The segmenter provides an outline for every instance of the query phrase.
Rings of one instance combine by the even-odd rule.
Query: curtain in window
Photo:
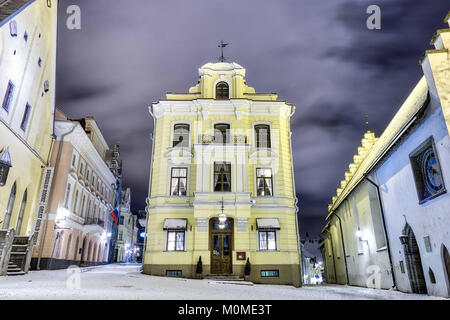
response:
[[[227,163],[215,163],[214,166],[214,191],[231,191],[231,164]]]

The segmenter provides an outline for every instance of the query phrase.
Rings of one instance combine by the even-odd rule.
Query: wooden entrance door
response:
[[[232,221],[227,221],[226,227],[223,229],[219,229],[217,226],[217,221],[212,221],[210,230],[210,239],[211,261],[211,274],[232,274],[232,238],[233,234],[232,227]]]

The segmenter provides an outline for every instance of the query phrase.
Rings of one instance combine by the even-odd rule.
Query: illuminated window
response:
[[[261,273],[261,277],[279,277],[279,270],[262,270]]]
[[[167,231],[167,251],[184,251],[184,245],[185,231],[169,231],[171,230]]]
[[[259,232],[258,230],[259,242],[259,250],[264,251],[273,250],[277,250],[276,239],[276,231],[274,230],[260,230]]]
[[[171,186],[170,188],[172,197],[173,196],[186,196],[187,192],[187,168],[172,168],[171,173]]]
[[[269,167],[269,169],[262,168],[258,168],[256,169],[257,179],[256,181],[257,185],[257,195],[260,196],[273,196],[273,188],[272,171]]]

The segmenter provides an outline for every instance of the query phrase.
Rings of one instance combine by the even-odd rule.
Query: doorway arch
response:
[[[448,250],[446,246],[444,245],[442,245],[442,254],[444,266],[444,272],[446,276],[447,289],[450,296],[450,255]]]
[[[419,248],[416,239],[415,235],[411,227],[407,224],[403,230],[403,234],[407,236],[407,241],[404,245],[404,250],[405,258],[407,266],[408,274],[411,287],[413,293],[423,294],[427,294],[427,290],[425,278],[423,270]]]

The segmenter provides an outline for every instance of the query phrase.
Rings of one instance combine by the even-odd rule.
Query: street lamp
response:
[[[224,209],[223,199],[222,197],[222,202],[221,209],[222,213],[219,216],[219,227],[220,229],[224,229],[226,225],[225,224],[225,223],[227,219],[226,214],[225,216]]]

